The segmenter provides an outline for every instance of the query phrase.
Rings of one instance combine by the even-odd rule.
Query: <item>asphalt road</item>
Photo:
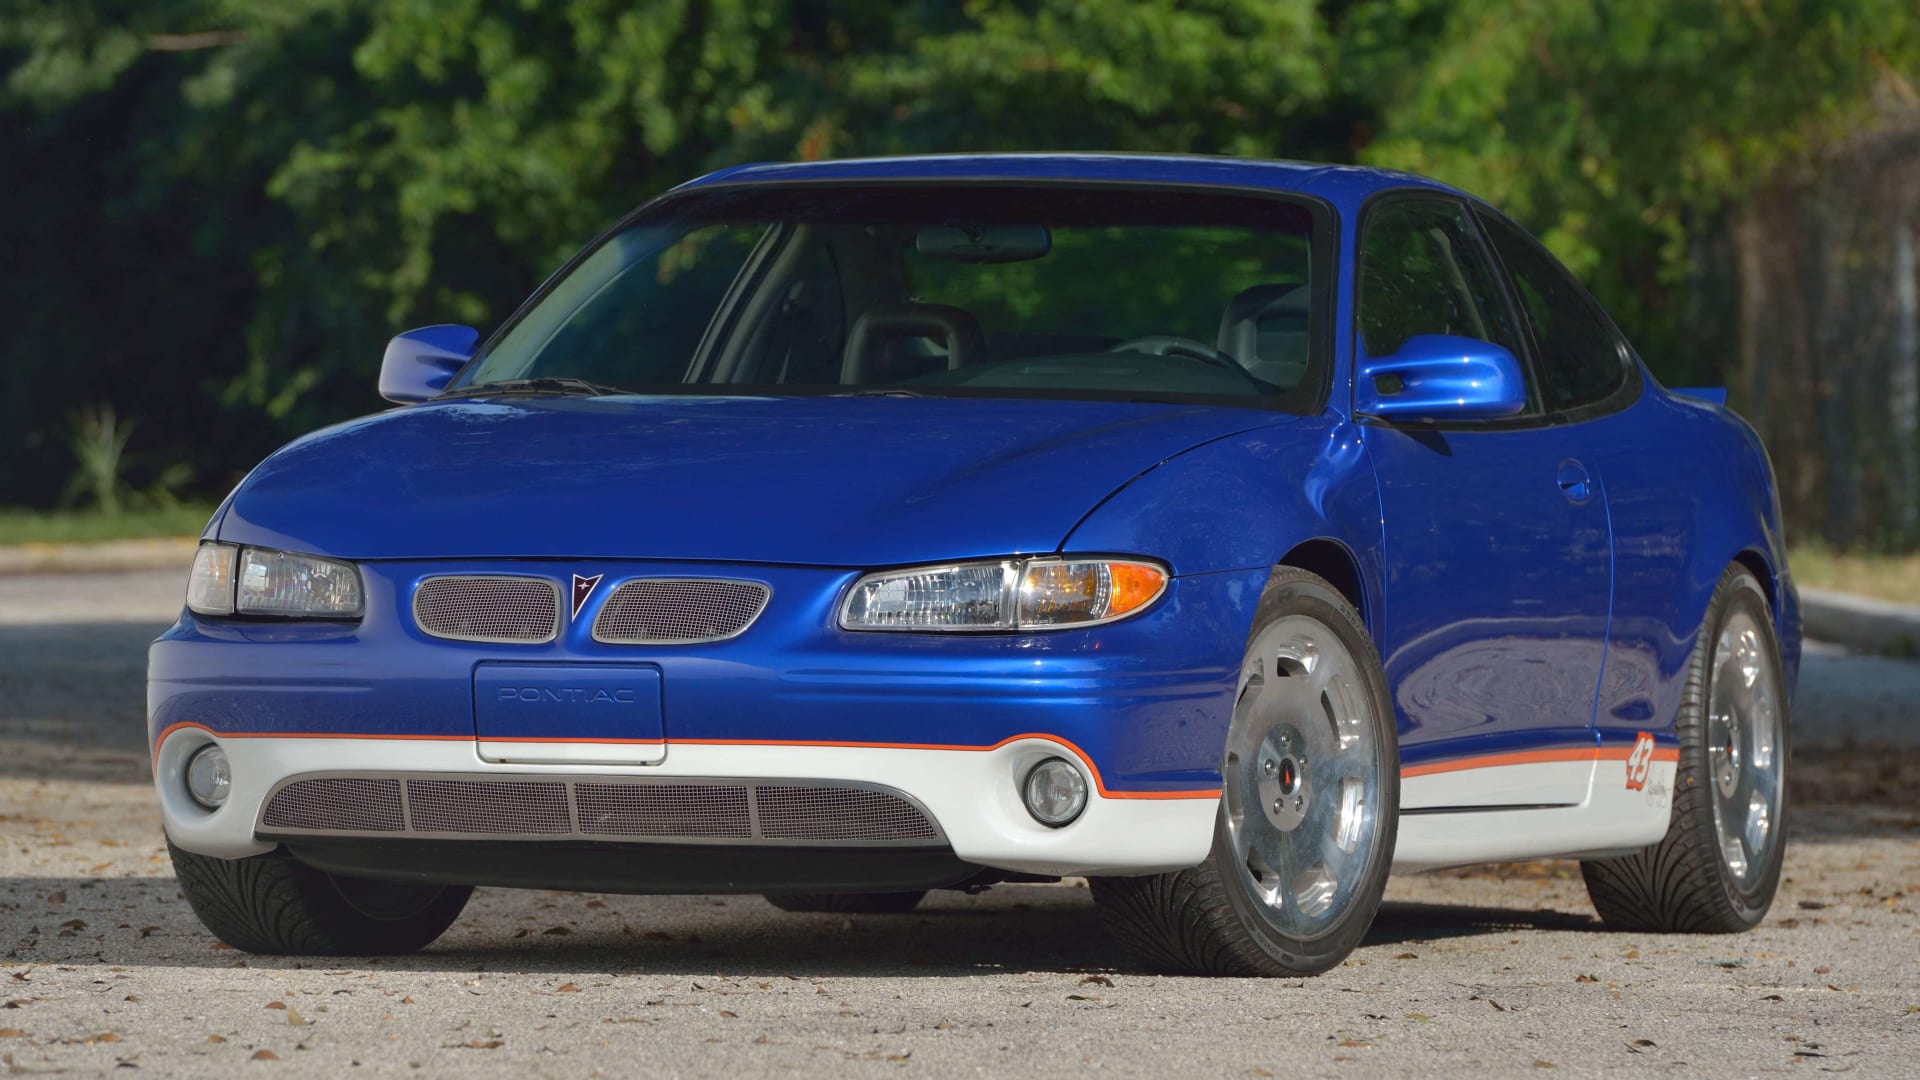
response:
[[[249,957],[216,944],[180,901],[161,843],[141,736],[143,647],[178,603],[178,574],[0,578],[0,1062],[13,1073],[103,1072],[126,1066],[157,1074],[314,1072],[392,1075],[954,1075],[1251,1076],[1652,1073],[1727,1076],[1830,1071],[1912,1076],[1920,1044],[1920,665],[1818,651],[1808,659],[1797,704],[1788,877],[1768,922],[1746,936],[1688,937],[1607,932],[1596,921],[1571,863],[1543,863],[1397,879],[1368,943],[1342,968],[1307,981],[1167,978],[1135,970],[1103,937],[1081,884],[1001,887],[979,896],[938,894],[912,916],[857,918],[782,914],[755,897],[650,898],[484,889],[447,937],[419,957],[336,965]]]

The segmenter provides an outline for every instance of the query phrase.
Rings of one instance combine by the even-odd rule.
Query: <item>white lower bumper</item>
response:
[[[848,781],[890,787],[917,799],[933,816],[959,859],[993,868],[1041,874],[1140,874],[1186,868],[1204,860],[1212,844],[1219,798],[1153,798],[1092,795],[1082,816],[1066,828],[1052,829],[1034,822],[1020,802],[1016,780],[1044,756],[1077,757],[1058,743],[1035,736],[980,750],[873,747],[673,744],[661,764],[645,766],[604,764],[504,764],[483,760],[472,740],[226,737],[190,726],[170,733],[156,755],[155,776],[167,833],[182,848],[213,857],[237,858],[269,851],[273,845],[255,838],[255,825],[266,797],[277,782],[300,774],[355,771],[474,774]],[[191,753],[211,741],[223,746],[232,764],[232,789],[225,807],[211,814],[188,798],[180,775]]]

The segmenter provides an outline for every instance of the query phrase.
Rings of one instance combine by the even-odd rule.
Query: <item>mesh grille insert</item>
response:
[[[705,642],[730,638],[744,631],[762,613],[771,591],[759,582],[697,579],[648,579],[623,582],[608,597],[593,624],[593,637],[600,642],[614,644],[649,644]]]
[[[934,839],[938,833],[922,812],[902,798],[882,792],[859,789],[804,787],[759,787],[756,792],[762,834],[768,839],[860,840]]]
[[[366,834],[423,833],[511,839],[571,837],[614,840],[702,843],[927,844],[944,839],[935,822],[916,804],[896,792],[831,785],[749,780],[627,780],[543,777],[511,779],[455,774],[438,776],[315,776],[290,781],[270,798],[259,820],[262,832]]]
[[[394,779],[335,777],[294,782],[284,787],[273,796],[261,817],[265,825],[283,828],[377,832],[396,832],[404,830],[399,781]]]
[[[653,785],[582,784],[575,788],[581,832],[585,833],[626,836],[748,839],[752,837],[747,789],[743,786],[661,784]]]
[[[414,831],[564,835],[572,832],[566,785],[559,782],[499,782],[452,780],[409,780],[407,793]]]
[[[558,631],[559,589],[553,581],[537,578],[501,576],[445,576],[425,579],[414,594],[414,620],[424,633],[443,638],[480,642],[537,643],[552,640]]]

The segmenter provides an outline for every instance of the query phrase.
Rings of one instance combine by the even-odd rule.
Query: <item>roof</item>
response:
[[[682,186],[688,188],[712,184],[836,180],[954,179],[959,180],[1042,180],[1190,184],[1296,192],[1321,196],[1338,205],[1356,204],[1375,191],[1397,187],[1422,187],[1450,191],[1455,189],[1423,177],[1371,167],[1195,155],[1102,153],[1003,153],[926,155],[846,159],[798,163],[755,163],[719,170]]]

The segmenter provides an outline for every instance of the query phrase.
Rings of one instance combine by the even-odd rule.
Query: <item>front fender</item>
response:
[[[1357,427],[1329,415],[1288,426],[1259,429],[1208,443],[1164,462],[1123,486],[1083,519],[1062,542],[1063,550],[1141,553],[1165,560],[1179,576],[1272,567],[1297,545],[1310,540],[1329,539],[1344,547],[1356,562],[1368,612],[1378,612],[1382,545],[1381,514],[1375,477]]]

